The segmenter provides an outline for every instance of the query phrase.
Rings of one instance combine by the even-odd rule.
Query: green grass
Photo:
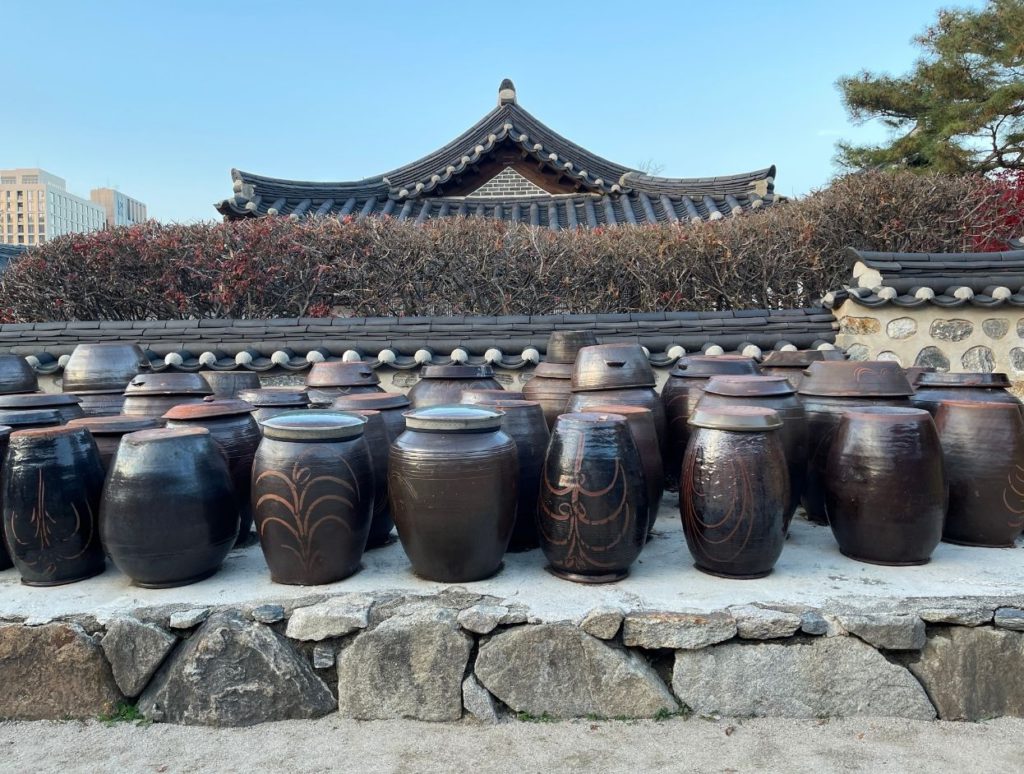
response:
[[[140,725],[150,723],[134,704],[126,702],[119,702],[112,713],[100,715],[98,719],[106,725],[111,725],[122,722],[128,722]]]

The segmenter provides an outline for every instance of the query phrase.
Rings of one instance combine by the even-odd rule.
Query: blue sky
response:
[[[778,164],[777,191],[794,196],[824,186],[833,174],[834,142],[840,137],[862,140],[885,136],[878,126],[854,127],[846,116],[834,81],[863,68],[902,74],[919,54],[910,41],[947,3],[919,0],[798,1],[706,3],[691,0],[651,3],[553,1],[502,3],[405,2],[378,3],[155,0],[36,3],[0,0],[5,90],[23,110],[0,116],[0,167],[39,166],[66,179],[71,192],[86,196],[91,187],[113,186],[148,203],[150,216],[169,222],[216,218],[212,203],[231,194],[231,167],[266,175],[307,180],[349,180],[382,173],[431,151],[471,125],[493,106],[502,77],[515,80],[520,104],[564,136],[627,166],[653,160],[670,177],[727,174]],[[981,6],[980,0],[962,0],[958,6]]]

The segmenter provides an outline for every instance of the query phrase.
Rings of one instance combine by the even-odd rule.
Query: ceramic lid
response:
[[[798,393],[802,395],[841,397],[904,397],[912,395],[914,390],[902,368],[894,361],[819,361],[811,364],[805,371]]]
[[[846,355],[840,350],[798,350],[794,351],[770,351],[762,361],[762,366],[776,368],[798,368],[802,369],[807,367],[813,362],[846,360]]]
[[[306,378],[306,385],[312,387],[342,387],[378,385],[380,380],[377,374],[368,364],[360,362],[326,361],[313,364]]]
[[[0,410],[0,424],[15,427],[30,425],[59,425],[63,422],[60,412],[56,409],[32,409],[30,410]]]
[[[279,407],[293,406],[300,407],[307,406],[309,402],[308,396],[303,388],[283,387],[267,387],[255,389],[241,389],[237,394],[238,399],[246,402],[255,407]]]
[[[736,397],[769,397],[793,395],[796,391],[785,376],[762,376],[750,375],[728,376],[719,375],[711,377],[703,390],[707,393]]]
[[[126,415],[116,415],[112,416],[92,417],[77,418],[68,422],[68,426],[84,427],[95,435],[117,435],[160,427],[160,422],[156,418]]]
[[[211,396],[207,396],[199,403],[180,404],[171,408],[163,415],[162,419],[185,421],[207,419],[241,415],[251,413],[255,407],[247,402],[235,399],[217,399]]]
[[[122,439],[122,444],[140,444],[167,441],[198,436],[210,436],[210,431],[202,426],[184,426],[146,429],[125,434]]]
[[[88,437],[88,432],[85,428],[77,427],[71,427],[67,425],[61,425],[59,426],[52,426],[38,427],[20,430],[16,430],[11,434],[10,439],[12,444],[22,441],[29,441],[39,438],[49,438],[70,435],[76,435],[84,433]]]
[[[717,375],[756,375],[760,373],[760,369],[756,361],[752,358],[740,355],[721,355],[717,356],[701,355],[685,356],[678,361],[675,368],[670,372],[670,376],[689,378],[706,378]]]
[[[595,391],[609,389],[652,387],[656,386],[656,377],[647,355],[639,344],[631,343],[618,343],[588,346],[581,348],[577,354],[572,375],[572,387],[574,391]]]
[[[628,421],[624,415],[616,413],[603,412],[587,410],[585,411],[563,413],[556,418],[556,427],[560,424],[585,424],[594,426],[603,425],[609,425],[617,423],[625,423]]]
[[[494,373],[492,367],[487,365],[427,365],[422,368],[421,378],[426,379],[478,379],[493,378]]]
[[[744,405],[712,408],[703,407],[699,403],[688,421],[691,426],[704,428],[746,432],[752,432],[772,430],[782,427],[782,422],[777,412],[771,409],[761,407]]]
[[[320,440],[326,441],[356,438],[363,434],[368,418],[355,413],[329,410],[303,410],[284,413],[266,420],[261,423],[264,436],[270,439],[303,441]]]
[[[650,414],[653,416],[651,409],[641,406],[609,403],[607,404],[599,404],[587,406],[586,413],[600,413],[621,415],[627,417],[631,415]]]
[[[173,373],[161,372],[163,373],[140,374],[133,377],[124,391],[124,395],[171,395],[188,394],[211,395],[213,390],[202,376],[196,373],[171,372]]]
[[[375,392],[348,394],[337,396],[333,401],[332,408],[346,410],[363,410],[367,409],[380,410],[403,408],[410,405],[410,401],[406,395],[399,393]]]
[[[499,429],[504,415],[502,411],[479,405],[447,404],[426,407],[404,412],[407,429],[419,431],[456,433],[465,432],[476,432]]]
[[[546,362],[541,362],[534,368],[534,376],[539,377],[557,379],[571,379],[573,371],[573,365],[569,364]]]
[[[1006,373],[999,372],[993,373],[954,373],[924,372],[918,375],[916,383],[919,388],[935,387],[954,388],[996,388],[1007,389],[1011,387],[1011,383]]]
[[[73,394],[61,393],[32,393],[30,394],[6,394],[0,395],[0,409],[18,410],[23,409],[36,409],[81,404],[80,398]]]
[[[842,417],[855,417],[859,420],[879,422],[901,422],[909,420],[918,421],[931,419],[931,414],[923,409],[904,407],[866,406],[846,410],[842,413]]]

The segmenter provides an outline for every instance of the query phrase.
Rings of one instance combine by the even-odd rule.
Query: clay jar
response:
[[[3,535],[2,513],[0,513],[0,570],[5,570],[11,568],[13,564],[7,549]],[[0,424],[0,467],[2,467],[2,461],[5,459],[9,443],[9,438],[12,431],[11,427]]]
[[[167,427],[180,427],[197,426],[206,428],[225,456],[235,492],[240,523],[237,544],[242,545],[249,537],[252,527],[250,495],[253,459],[261,438],[260,427],[251,415],[252,405],[240,400],[218,400],[209,395],[202,403],[179,405],[169,410],[163,417]]]
[[[405,423],[404,412],[411,406],[408,398],[403,394],[386,392],[343,395],[336,398],[332,405],[332,409],[344,411],[354,411],[373,410],[379,412],[383,420],[387,435],[388,444],[394,441],[405,429]]]
[[[539,404],[532,401],[510,399],[485,401],[479,392],[463,394],[463,402],[467,403],[476,400],[475,405],[484,405],[503,412],[501,428],[515,442],[519,468],[516,520],[508,550],[514,552],[530,550],[539,547],[537,532],[537,509],[543,463],[550,435]]]
[[[414,409],[406,413],[407,430],[390,446],[389,483],[393,516],[402,544],[416,574],[424,579],[451,583],[483,580],[499,570],[516,521],[518,465],[515,442],[501,430],[502,413],[483,406],[445,405]]]
[[[790,501],[787,467],[780,432],[782,422],[774,410],[753,406],[726,406],[708,409],[698,405],[690,419],[692,431],[681,471],[679,506],[685,537],[697,569],[709,574],[738,579],[758,578],[769,574],[780,556],[785,542],[784,518]]]
[[[761,374],[775,376],[784,376],[796,390],[800,387],[803,377],[803,371],[814,362],[825,361],[840,361],[846,359],[846,355],[840,350],[796,350],[794,351],[773,351],[768,353],[760,364]]]
[[[38,391],[38,380],[34,370],[22,356],[6,353],[0,355],[0,394],[29,393]]]
[[[783,521],[787,530],[802,495],[806,474],[808,447],[808,432],[805,410],[794,389],[785,377],[775,376],[717,376],[711,378],[706,385],[697,407],[710,409],[741,405],[752,405],[775,410],[782,422],[782,426],[779,431],[786,457],[790,486],[790,501]]]
[[[233,399],[238,397],[238,393],[244,390],[261,390],[261,382],[258,374],[251,371],[240,371],[236,370],[222,371],[204,370],[199,373],[213,390],[214,397],[224,399]]]
[[[523,393],[518,391],[483,389],[476,389],[462,392],[460,396],[460,403],[469,405],[484,404],[489,404],[496,400],[525,400]]]
[[[541,489],[538,522],[541,546],[548,561],[550,573],[567,580],[586,583],[606,583],[624,579],[646,543],[649,521],[647,492],[641,459],[624,416],[599,413],[566,413],[556,420],[546,456]]]
[[[572,378],[573,392],[633,388],[653,388],[656,383],[656,378],[647,356],[640,344],[620,343],[614,343],[582,347],[577,353]]]
[[[83,391],[91,393],[122,393],[131,380],[135,377],[146,362],[145,355],[136,344],[118,342],[84,343],[76,346],[66,364],[62,376],[62,391],[70,393],[77,393]]]
[[[258,423],[262,423],[269,419],[281,414],[308,408],[309,404],[308,396],[303,388],[289,387],[268,387],[264,388],[239,390],[237,397],[254,407],[252,416]]]
[[[651,413],[655,428],[660,452],[664,453],[668,445],[667,425],[661,400],[653,387],[638,387],[582,392],[574,391],[570,396],[565,411],[571,413],[595,412],[597,406],[614,404],[632,406],[648,409]]]
[[[525,384],[522,391],[524,399],[538,402],[542,407],[546,423],[550,429],[559,415],[565,413],[568,400],[572,390],[571,382],[573,366],[569,364],[543,362],[537,365],[532,376]]]
[[[35,409],[33,410],[0,410],[0,426],[10,426],[14,431],[35,428],[57,426],[63,424],[61,414],[57,409]],[[0,458],[0,464],[2,464],[2,458]]]
[[[459,404],[463,392],[471,390],[503,390],[502,386],[494,377],[491,366],[447,365],[427,365],[422,368],[420,380],[409,390],[408,397],[414,409],[438,405]]]
[[[919,374],[915,387],[915,393],[909,400],[914,407],[925,409],[935,416],[941,401],[964,401],[1001,403],[1010,404],[1022,409],[1020,401],[1008,391],[1011,385],[1006,373],[948,373],[927,372]]]
[[[589,330],[556,330],[549,333],[545,354],[545,362],[559,364],[574,364],[579,350],[584,347],[597,345],[598,341],[593,331]]]
[[[949,506],[943,533],[943,540],[964,545],[998,547],[1011,547],[1024,526],[1024,424],[1015,405],[1001,402],[940,401],[935,417],[944,456],[949,484]]]
[[[863,407],[846,411],[841,417],[828,457],[825,492],[828,520],[841,552],[848,557],[869,563],[891,565],[916,565],[928,562],[942,535],[947,502],[947,488],[939,439],[932,417],[925,410],[903,407]]]
[[[391,440],[381,412],[370,408],[349,412],[366,418],[363,434],[370,458],[374,488],[372,522],[366,545],[367,550],[378,548],[391,543],[394,524],[391,515],[387,483],[388,479],[388,459]]]
[[[121,413],[126,399],[121,389],[114,391],[77,391],[71,394],[80,399],[80,406],[85,417],[99,417],[114,416]]]
[[[89,417],[72,420],[68,423],[68,427],[82,427],[88,430],[96,444],[104,471],[108,470],[120,444],[122,437],[128,433],[157,428],[160,424],[158,420],[152,418],[123,416],[107,416],[103,417]]]
[[[380,386],[379,376],[368,364],[360,362],[326,361],[314,363],[306,377],[306,385],[310,392],[310,401],[315,405],[329,405],[334,398],[344,394],[373,393],[385,391]]]
[[[648,495],[648,507],[649,515],[648,534],[652,531],[658,514],[664,491],[664,468],[652,412],[645,407],[617,404],[595,405],[589,410],[595,413],[614,414],[624,417],[640,456]]]
[[[909,397],[914,392],[902,369],[893,361],[820,361],[811,364],[806,371],[798,393],[806,412],[808,428],[808,468],[802,501],[808,520],[820,524],[827,524],[825,501],[826,468],[831,444],[844,411],[869,406],[909,407]]]
[[[0,410],[20,411],[39,410],[53,410],[58,412],[62,423],[66,424],[69,420],[85,416],[78,397],[70,394],[50,393],[35,393],[33,394],[16,394],[0,395]]]
[[[126,388],[122,413],[127,415],[160,418],[169,410],[175,406],[184,404],[201,403],[206,396],[212,395],[212,389],[202,376],[197,373],[164,373],[141,374],[132,379]]]
[[[359,569],[373,520],[374,492],[372,461],[363,434],[367,418],[353,414],[329,411],[299,411],[272,418],[263,425],[264,437],[257,452],[253,470],[252,502],[257,531],[273,582],[291,585],[321,585],[346,579]]]
[[[107,476],[100,510],[101,536],[114,564],[138,586],[149,588],[176,587],[200,581],[215,574],[237,539],[239,522],[233,487],[225,457],[206,428],[194,426],[144,430],[124,435]]]
[[[105,563],[99,528],[99,507],[104,475],[96,445],[85,428],[51,427],[12,432],[3,469],[3,518],[4,536],[14,564],[24,584],[34,586],[55,586],[82,580],[103,572]]]
[[[732,355],[709,356],[697,355],[682,357],[669,375],[662,389],[661,400],[665,415],[667,440],[663,452],[667,487],[673,489],[677,488],[680,469],[690,435],[689,417],[703,393],[703,387],[713,375],[755,375],[760,373],[758,365],[752,358]]]

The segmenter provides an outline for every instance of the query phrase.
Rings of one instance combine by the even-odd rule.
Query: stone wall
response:
[[[1019,599],[902,600],[896,607],[872,610],[740,605],[712,612],[650,612],[601,607],[574,621],[541,622],[519,603],[452,588],[434,595],[348,594],[230,608],[142,608],[101,623],[87,616],[41,621],[11,619],[0,624],[0,720],[86,718],[114,713],[120,704],[132,704],[149,721],[230,726],[338,713],[356,719],[412,718],[433,721],[587,718],[655,718],[678,714],[793,717],[874,716],[961,720],[1024,715],[1024,615]]]

